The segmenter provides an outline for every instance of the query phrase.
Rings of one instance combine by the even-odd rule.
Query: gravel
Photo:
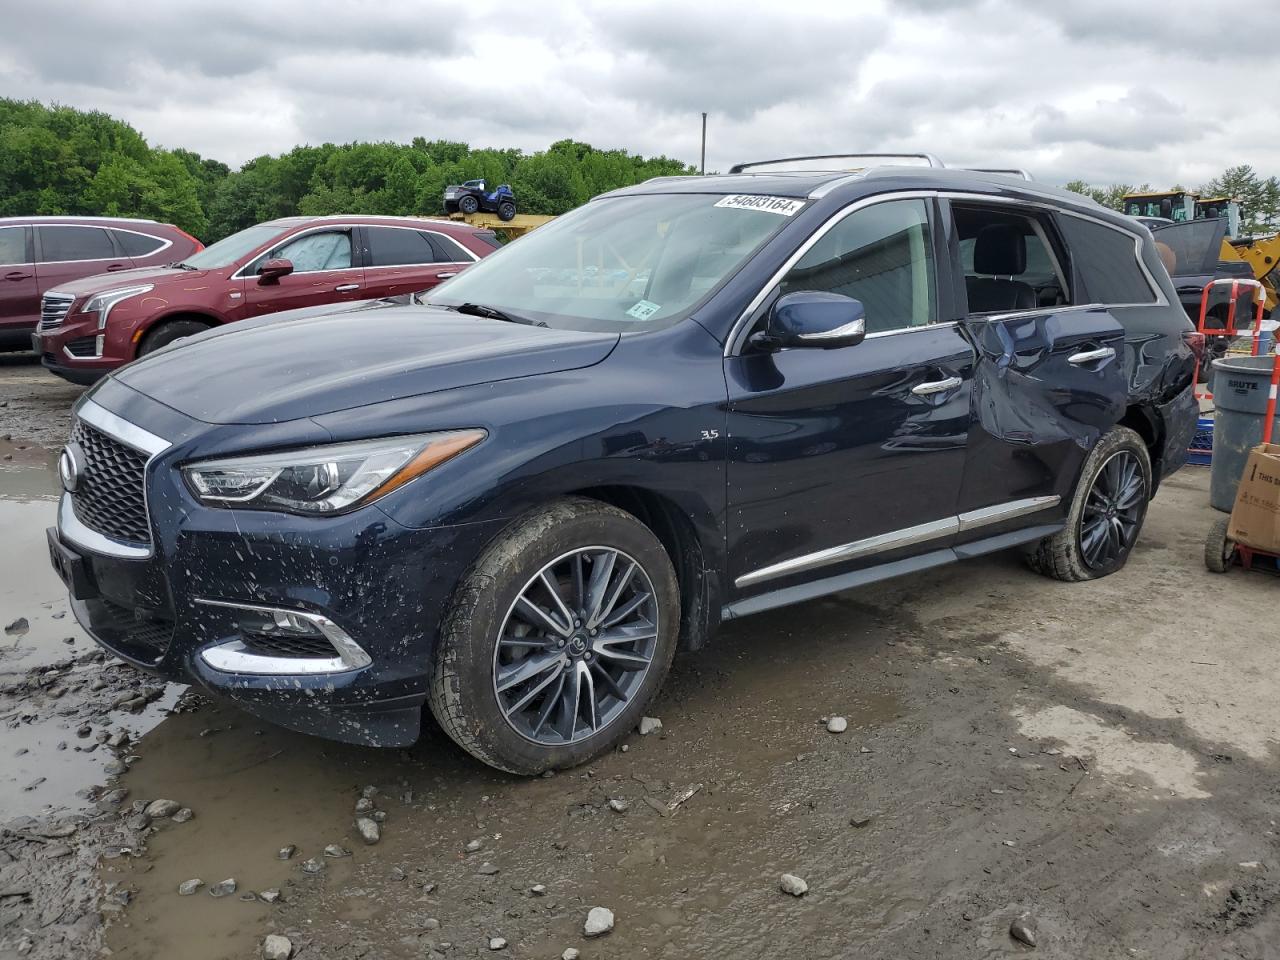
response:
[[[272,934],[264,939],[261,950],[262,960],[289,960],[293,952],[293,946],[290,940],[283,936]]]
[[[846,718],[841,716],[834,716],[829,718],[826,724],[827,731],[833,734],[840,734],[846,731],[848,726],[848,722]]]
[[[201,879],[195,878],[182,882],[177,889],[180,896],[189,896],[195,894],[205,884]]]
[[[641,736],[646,736],[661,730],[663,725],[661,719],[650,717],[642,717],[638,727],[638,731]]]
[[[372,845],[378,843],[381,838],[381,833],[379,823],[372,818],[360,816],[356,818],[354,824],[363,842],[368,845]]]

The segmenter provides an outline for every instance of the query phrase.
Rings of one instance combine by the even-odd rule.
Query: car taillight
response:
[[[1198,331],[1184,331],[1183,336],[1184,340],[1196,356],[1197,363],[1202,362],[1204,357],[1206,344],[1206,338],[1204,334]]]
[[[177,227],[173,227],[175,231],[189,240],[194,244],[194,249],[192,252],[198,252],[204,249],[205,245],[195,237]]]

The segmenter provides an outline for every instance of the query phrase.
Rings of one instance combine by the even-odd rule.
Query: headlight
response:
[[[117,304],[126,299],[150,292],[153,288],[153,284],[143,284],[117,289],[94,295],[85,304],[80,312],[85,314],[94,313],[99,313],[98,326],[99,331],[105,328],[110,310]]]
[[[205,504],[281,510],[305,514],[330,515],[379,498],[483,440],[488,433],[480,428],[328,445],[271,454],[203,461],[181,468],[194,494]]]

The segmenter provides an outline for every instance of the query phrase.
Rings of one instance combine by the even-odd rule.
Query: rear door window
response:
[[[988,207],[956,201],[952,206],[960,263],[970,314],[1013,312],[1065,305],[1072,303],[1070,287],[1056,251],[1052,223],[1038,214],[1017,212],[1006,207]]]
[[[18,226],[0,228],[0,265],[13,265],[30,263],[26,249],[26,227]]]
[[[132,231],[120,230],[113,230],[116,241],[128,256],[138,258],[146,257],[157,252],[162,248],[167,245],[167,241],[161,238]]]
[[[65,225],[43,225],[38,227],[43,262],[61,262],[91,260],[105,260],[115,258],[116,253],[107,229],[97,227]]]
[[[367,266],[373,267],[429,264],[439,260],[436,250],[426,232],[406,228],[369,226],[365,228],[369,244],[369,259]]]
[[[1078,278],[1084,287],[1090,302],[1106,304],[1148,304],[1157,302],[1156,293],[1138,260],[1140,239],[1134,234],[1063,212],[1059,222],[1069,247]]]

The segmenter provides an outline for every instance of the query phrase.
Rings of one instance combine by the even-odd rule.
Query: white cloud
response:
[[[1247,95],[1271,64],[1265,30],[1233,32],[1225,45],[1205,34],[1202,7],[1191,0],[1093,0],[1031,7],[1016,0],[908,0],[840,5],[808,0],[786,4],[553,2],[515,5],[496,0],[447,6],[349,0],[281,0],[272,4],[47,1],[7,20],[0,42],[0,88],[5,94],[103,110],[135,124],[153,143],[186,147],[233,164],[304,143],[380,139],[406,142],[416,135],[535,150],[563,137],[697,161],[701,110],[709,111],[708,167],[723,170],[738,160],[820,152],[926,150],[955,165],[1025,166],[1042,179],[1198,184],[1231,164],[1249,162],[1265,173],[1280,172],[1280,125],[1268,98]]]

